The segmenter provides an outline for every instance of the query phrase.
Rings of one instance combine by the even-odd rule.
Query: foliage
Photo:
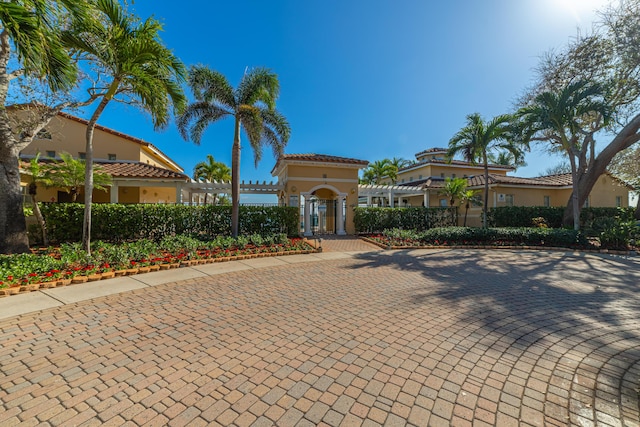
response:
[[[398,167],[392,163],[393,162],[386,158],[381,160],[377,160],[367,166],[363,171],[362,179],[359,181],[363,184],[378,185],[382,184],[383,179],[388,178],[392,183],[396,183]]]
[[[224,163],[215,161],[215,158],[209,154],[207,156],[207,161],[197,163],[194,168],[193,177],[196,181],[204,180],[210,182],[223,182],[231,180],[231,169]],[[213,194],[213,204],[216,204],[218,194]],[[205,193],[205,205],[207,202],[208,193]]]
[[[464,159],[473,164],[480,162],[484,168],[484,182],[483,221],[483,226],[486,227],[489,191],[489,174],[488,169],[489,155],[496,150],[510,152],[516,160],[522,158],[522,149],[513,142],[512,122],[513,117],[509,115],[499,115],[486,123],[479,113],[474,113],[467,116],[467,124],[450,139],[447,157],[451,160],[460,152]]]
[[[354,210],[354,221],[356,233],[371,233],[380,232],[386,229],[395,228],[418,230],[423,230],[435,227],[454,225],[451,218],[455,217],[456,207],[439,208],[427,208],[421,207],[399,208],[361,207],[356,207]]]
[[[528,104],[517,111],[519,131],[523,143],[528,144],[532,141],[548,143],[550,151],[559,151],[568,157],[571,168],[573,190],[572,194],[573,218],[574,229],[580,229],[580,213],[578,181],[581,174],[586,170],[588,163],[588,154],[594,152],[595,141],[593,128],[605,126],[611,119],[612,111],[606,96],[606,91],[602,85],[584,80],[580,80],[569,84],[553,91],[545,91],[539,94]],[[584,134],[590,136],[583,140]]]
[[[528,228],[479,228],[457,227],[440,227],[420,232],[407,230],[384,230],[383,235],[391,246],[446,245],[488,245],[509,246],[518,245],[578,248],[588,248],[589,244],[585,235],[578,231],[562,229]]]
[[[85,169],[86,161],[81,159],[75,159],[70,154],[62,152],[60,155],[60,161],[43,164],[43,175],[41,180],[46,186],[53,187],[58,187],[71,194],[73,202],[76,200],[79,190],[84,186],[85,180]],[[111,176],[107,173],[99,166],[93,167],[93,187],[98,190],[105,191],[112,181]]]
[[[203,66],[193,66],[189,71],[189,84],[195,99],[178,118],[177,126],[184,139],[190,139],[199,145],[203,133],[209,125],[227,117],[233,117],[235,121],[232,151],[232,184],[231,233],[234,237],[238,235],[241,228],[239,211],[240,189],[240,133],[243,128],[253,150],[255,165],[261,160],[263,146],[272,148],[275,158],[282,154],[290,136],[290,126],[285,117],[274,107],[279,94],[279,82],[276,74],[265,68],[257,68],[245,72],[237,88],[233,88],[223,74]]]
[[[141,239],[148,239],[159,241],[168,236],[183,235],[212,239],[220,235],[230,235],[230,206],[199,206],[146,204],[95,204],[92,214],[92,232],[96,239],[108,241],[125,241]],[[287,207],[263,207],[241,206],[240,231],[245,235],[255,234],[266,235],[284,232],[288,236],[298,235],[299,231],[298,218],[299,214],[297,208]],[[40,205],[48,227],[50,240],[60,242],[74,242],[81,240],[82,232],[83,204],[62,204],[46,203]]]
[[[562,219],[565,207],[519,206],[504,206],[490,209],[488,218],[489,222],[492,227],[527,227],[536,226],[543,221],[551,228],[562,228]],[[633,208],[619,208],[591,207],[589,208],[583,208],[581,212],[581,228],[588,231],[594,229],[594,223],[596,231],[601,231],[596,228],[600,218],[620,218],[621,221],[629,221],[633,219]]]

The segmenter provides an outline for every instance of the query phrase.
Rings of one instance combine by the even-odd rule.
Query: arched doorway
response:
[[[308,192],[301,193],[304,198],[302,207],[303,217],[301,222],[303,231],[305,236],[332,234],[345,235],[345,200],[346,194],[340,192],[333,186],[324,184],[316,186]]]

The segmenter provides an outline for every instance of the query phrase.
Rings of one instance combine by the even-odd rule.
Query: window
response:
[[[423,177],[423,175],[420,174],[419,177],[420,181]]]
[[[51,158],[55,158],[56,154],[56,152],[51,150],[50,150],[46,151],[46,153],[47,157]]]
[[[546,207],[550,207],[550,196],[546,195],[544,196],[543,197],[543,205]]]
[[[109,153],[108,156],[108,160],[113,161],[115,161],[117,157],[116,154],[112,153]]]
[[[441,178],[444,178],[445,176],[444,172],[443,174],[442,172],[440,175]]]
[[[467,179],[465,178],[468,178],[468,176],[469,175],[465,174],[464,173],[463,178]]]
[[[616,207],[622,207],[622,197],[620,196],[616,196]]]
[[[401,181],[401,183],[405,183],[405,179],[403,178]]]
[[[514,195],[512,194],[506,194],[505,197],[505,204],[508,206],[514,206]]]
[[[456,174],[454,174],[456,173],[452,174],[452,178],[455,179],[456,178]]]
[[[413,182],[413,178],[411,175],[409,178],[410,183],[412,180]]]
[[[86,152],[79,152],[78,155],[79,159],[83,159],[82,160],[86,159]]]
[[[440,207],[446,207],[448,206],[447,201],[447,199],[439,199],[439,203]]]

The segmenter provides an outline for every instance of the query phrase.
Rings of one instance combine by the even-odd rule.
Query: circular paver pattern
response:
[[[240,271],[101,298],[0,321],[0,425],[103,425],[280,425],[284,426],[341,425],[568,425],[639,426],[638,391],[640,372],[640,266],[638,259],[553,252],[434,250],[359,253],[348,259]]]

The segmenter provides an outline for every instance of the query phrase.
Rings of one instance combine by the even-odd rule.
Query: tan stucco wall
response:
[[[176,203],[176,188],[166,187],[140,187],[140,203]]]
[[[61,117],[55,117],[46,128],[51,133],[52,139],[34,139],[32,143],[22,151],[23,154],[30,155],[34,155],[40,152],[42,156],[46,156],[47,151],[56,151],[56,156],[61,152],[65,152],[77,158],[80,152],[86,152],[86,147],[85,136],[86,126],[79,122]],[[127,160],[138,161],[140,158],[140,145],[134,142],[98,129],[96,129],[94,135],[94,159],[108,159],[108,154],[112,153],[116,155],[118,160]]]

